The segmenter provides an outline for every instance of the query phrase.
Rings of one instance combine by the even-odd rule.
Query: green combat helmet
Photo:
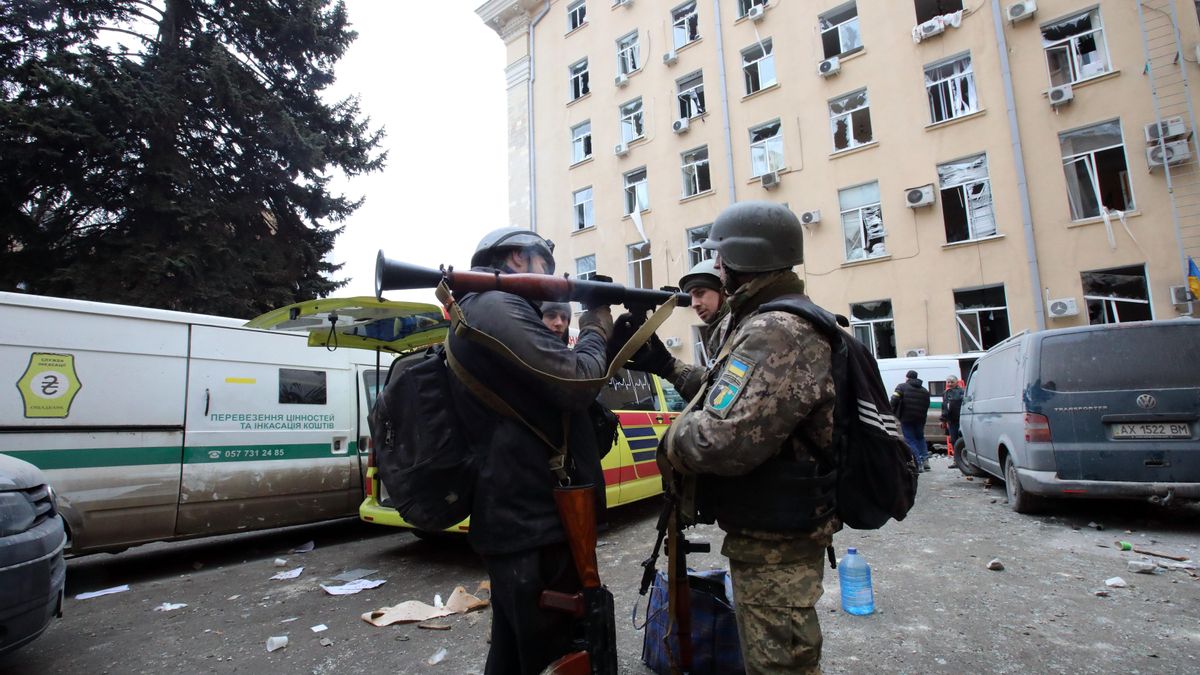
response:
[[[471,267],[489,266],[495,254],[509,250],[527,250],[531,249],[545,258],[549,264],[548,274],[554,274],[554,260],[553,255],[554,243],[529,230],[515,227],[506,227],[494,230],[485,235],[480,241],[471,259]]]
[[[798,219],[788,208],[776,203],[764,201],[748,201],[737,203],[727,208],[718,215],[702,248],[718,250],[724,267],[743,272],[764,272],[790,268],[803,262],[803,245],[802,228]]]
[[[694,287],[702,287],[720,291],[723,286],[715,266],[715,260],[710,258],[703,260],[692,267],[690,271],[679,280],[679,285],[682,291],[686,293]]]

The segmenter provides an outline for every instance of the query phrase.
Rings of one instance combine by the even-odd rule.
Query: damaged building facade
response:
[[[1186,315],[1200,309],[1184,289],[1186,256],[1200,257],[1200,184],[1195,133],[1196,86],[1200,86],[1200,23],[1193,0],[896,1],[702,0],[671,2],[644,0],[490,0],[476,12],[507,44],[510,223],[534,228],[557,243],[558,267],[582,278],[605,273],[620,282],[647,287],[673,284],[708,252],[698,248],[716,214],[734,201],[764,199],[785,203],[803,219],[807,262],[798,269],[816,303],[851,317],[855,332],[881,358],[921,354],[970,356],[1019,331]],[[681,311],[659,332],[680,358],[696,358],[699,340],[695,315]]]

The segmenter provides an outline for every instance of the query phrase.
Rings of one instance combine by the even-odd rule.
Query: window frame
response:
[[[586,0],[575,0],[566,7],[568,33],[578,29],[587,24],[586,15]]]
[[[590,93],[590,75],[588,58],[584,57],[568,66],[569,76],[569,87],[572,101],[582,98]]]
[[[671,10],[672,24],[672,39],[673,49],[678,50],[700,39],[698,4],[697,0],[691,0],[677,6]],[[680,30],[688,37],[685,41],[679,43]]]
[[[637,29],[622,36],[616,40],[617,73],[629,76],[641,69],[642,65],[640,57],[640,34]]]
[[[627,277],[630,288],[653,288],[653,278],[652,265],[653,251],[649,241],[627,244]],[[645,247],[645,253],[644,257],[635,258],[635,249]]]
[[[831,134],[833,145],[833,153],[843,152],[866,146],[875,142],[873,126],[870,116],[870,99],[867,87],[863,87],[830,99],[826,102],[829,115]],[[870,132],[870,138],[860,142],[855,138],[854,130],[856,123],[855,113],[865,112],[866,124]],[[863,103],[858,107],[838,113],[834,112],[833,107],[835,103],[846,101],[859,94],[863,95]],[[848,145],[841,148],[837,147],[838,129],[838,124],[841,119],[846,119],[847,139]]]
[[[575,278],[579,280],[591,280],[597,275],[596,258],[595,253],[575,258],[576,268],[576,274]],[[591,269],[580,269],[584,266],[581,264],[590,259]]]
[[[1007,307],[1007,290],[1004,284],[996,284],[978,287],[952,290],[955,306],[955,318],[961,353],[985,352],[1012,335],[1011,328],[1011,323]],[[1004,304],[984,307],[959,309],[958,294],[986,290],[999,288],[1004,297]],[[1002,310],[1007,330],[1007,334],[992,345],[983,345],[982,322],[978,317],[985,312],[994,312]],[[978,330],[978,335],[972,332],[962,318],[968,315],[975,317],[974,324]],[[972,349],[964,348],[970,346],[963,343],[964,334],[971,337],[976,348]],[[988,320],[993,321],[994,317]]]
[[[1150,284],[1145,264],[1094,270],[1087,270],[1080,273],[1083,290],[1085,309],[1088,315],[1089,325],[1105,325],[1122,323],[1120,315],[1120,303],[1140,305],[1145,306],[1149,314],[1149,318],[1135,317],[1126,321],[1154,320],[1154,309],[1150,299]],[[1144,298],[1126,298],[1109,295],[1088,295],[1087,284],[1084,280],[1085,275],[1111,274],[1129,271],[1135,269],[1140,270]],[[1103,313],[1104,321],[1098,323],[1093,321],[1092,302],[1100,302]]]
[[[1137,204],[1132,181],[1129,174],[1129,164],[1127,148],[1124,138],[1123,121],[1118,117],[1059,132],[1060,153],[1066,184],[1069,208],[1072,222],[1078,222],[1103,217],[1104,209],[1109,208],[1103,201],[1096,156],[1100,153],[1120,148],[1123,163],[1125,167],[1123,172],[1119,172],[1117,178],[1123,182],[1122,193],[1126,198],[1125,209],[1115,209],[1125,212],[1136,210]],[[1106,146],[1066,156],[1062,147],[1063,137],[1115,122],[1121,138],[1121,143]],[[1072,185],[1079,185],[1078,180],[1073,180],[1067,172],[1069,164],[1073,164],[1082,160],[1090,181],[1089,185],[1095,202],[1099,207],[1096,215],[1088,215],[1084,213],[1076,213],[1076,200],[1072,194]],[[1079,195],[1078,201],[1082,202],[1083,195]]]
[[[574,228],[572,230],[576,232],[595,227],[594,198],[594,193],[593,186],[588,186],[572,192],[573,205],[572,207]],[[585,199],[581,201],[579,197],[587,192]]]
[[[593,148],[590,118],[572,127],[571,128],[571,164],[576,164],[592,157],[593,153]],[[581,134],[580,131],[585,127],[587,128]]]
[[[938,124],[960,118],[978,112],[981,108],[979,101],[979,92],[975,80],[973,70],[974,62],[970,50],[926,65],[923,70],[926,91],[930,112],[930,124]],[[953,83],[957,80],[961,91],[968,91],[971,99],[968,110],[954,114],[954,110],[948,110],[948,102],[955,100]],[[966,64],[965,71],[930,82],[930,71],[954,65],[965,58]],[[939,92],[939,99],[944,116],[939,119],[935,108],[934,93],[935,87]]]
[[[623,177],[625,203],[624,208],[624,215],[631,216],[634,212],[632,205],[636,202],[638,212],[646,212],[649,208],[648,181],[648,171],[646,165],[626,172]],[[629,180],[638,173],[642,174],[640,180]]]
[[[1039,28],[1042,39],[1042,47],[1050,87],[1073,85],[1114,72],[1113,63],[1099,5],[1061,18],[1041,24]],[[1103,66],[1102,71],[1085,76],[1081,75],[1082,67],[1087,64],[1082,63],[1078,45],[1079,38],[1091,36],[1103,46]],[[1067,23],[1093,13],[1098,27],[1054,41],[1048,41],[1045,37],[1045,30]],[[1065,48],[1068,59],[1067,64],[1069,66],[1068,81],[1055,83],[1053,70],[1050,63],[1050,51]]]
[[[624,144],[629,145],[638,140],[645,138],[644,102],[640,96],[619,105],[619,124],[621,140]],[[627,132],[637,132],[636,135],[628,136]]]
[[[915,16],[918,25],[931,20],[936,16],[940,16],[957,11],[963,11],[965,8],[965,3],[960,0],[957,0],[959,7],[957,10],[951,10],[948,12],[943,12],[940,14],[933,14],[922,18],[921,10],[922,10],[921,4],[922,0],[916,0],[914,3]],[[936,4],[940,4],[943,0],[928,0]]]
[[[897,353],[895,342],[895,325],[894,308],[893,301],[889,298],[855,303],[850,303],[850,327],[852,334],[869,347],[873,356],[878,359],[883,358],[897,358]],[[887,318],[862,319],[855,317],[855,307],[863,307],[873,303],[887,303],[888,314]],[[880,337],[877,331],[881,328],[886,323],[891,331],[892,343],[889,347],[891,355],[887,356],[880,353],[879,349]],[[858,328],[864,328],[869,340],[863,340],[859,335]]]
[[[749,128],[751,173],[754,178],[760,177],[768,173],[781,171],[786,168],[786,157],[784,145],[783,131],[781,118],[777,118],[771,121]],[[765,130],[772,126],[777,127],[775,135],[755,141],[756,132]],[[761,165],[755,158],[756,149],[760,149],[765,159],[765,170],[759,171]],[[776,154],[779,158],[779,166],[774,166],[771,158],[773,149],[777,150]]]
[[[880,181],[875,180],[839,189],[839,222],[842,228],[845,262],[849,263],[880,258],[887,256],[887,235],[886,228],[882,214],[882,193],[878,186]],[[846,208],[842,206],[842,193],[867,186],[874,184],[878,193],[878,200]],[[863,253],[862,257],[856,258],[851,258],[850,244],[851,240],[846,236],[846,214],[856,213],[858,232],[862,244],[861,249]],[[878,237],[871,237],[864,214],[869,209],[877,209],[877,215],[879,219],[879,229],[883,234]],[[884,245],[881,253],[871,254],[872,241]]]
[[[676,79],[676,98],[679,108],[679,119],[690,119],[701,116],[707,112],[704,87],[703,70],[698,70]],[[690,85],[687,89],[683,89],[684,85]],[[697,83],[692,84],[693,80]]]
[[[985,152],[955,160],[939,163],[937,167],[939,196],[941,198],[943,221],[946,231],[948,244],[975,241],[997,235],[999,232],[995,214],[995,203],[990,184],[990,168],[987,153]],[[951,191],[958,191],[966,218],[967,239],[950,240],[950,223],[946,220],[947,216],[946,204],[951,203],[945,194]],[[942,168],[949,165],[975,161],[981,158],[983,162],[985,177],[981,179],[963,179],[958,182],[942,183]],[[987,194],[987,206],[991,221],[991,232],[982,233],[978,232],[984,227],[977,226],[975,213],[970,204],[970,187],[982,184]]]
[[[767,4],[767,0],[738,0],[738,12],[737,17],[738,19],[745,18],[751,8],[755,6],[762,6],[765,8]]]
[[[818,14],[818,26],[819,38],[821,42],[823,58],[827,59],[844,56],[861,51],[864,47],[862,39],[856,0],[852,0]],[[842,27],[854,22],[856,29],[857,45],[848,49],[844,49],[844,39]],[[837,36],[839,51],[832,54],[828,53],[825,43],[825,35],[831,32],[836,32]],[[854,14],[849,18],[843,20],[836,24],[829,21],[826,17],[843,13],[848,9],[853,9]],[[830,24],[828,28],[822,28],[822,21]]]
[[[712,190],[711,177],[709,159],[709,152],[706,144],[681,153],[681,176],[683,185],[682,198],[692,197]],[[702,154],[702,159],[698,156]]]
[[[746,96],[762,91],[779,83],[775,66],[773,48],[773,39],[769,37],[760,40],[740,52],[742,63],[743,78],[746,89]],[[771,78],[770,83],[764,83],[760,63],[769,62]],[[754,68],[755,78],[758,82],[758,88],[752,88],[750,69]],[[748,60],[748,54],[756,50],[760,52],[761,56],[752,60]]]
[[[712,222],[694,227],[685,229],[685,248],[688,258],[688,270],[705,260],[715,258],[715,250],[702,248],[700,245],[703,241],[707,240],[709,232],[711,232]],[[693,234],[703,231],[700,239],[694,238]]]

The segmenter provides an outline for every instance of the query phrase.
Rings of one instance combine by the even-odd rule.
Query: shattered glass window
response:
[[[879,300],[863,303],[851,304],[850,308],[852,329],[855,337],[869,347],[876,358],[896,358],[894,322],[892,316],[892,304],[890,300]]]
[[[742,52],[743,68],[747,95],[751,94],[776,83],[776,78],[772,41],[768,38],[747,49]]]
[[[916,19],[918,24],[923,23],[937,17],[963,10],[963,4],[961,0],[915,0]]]
[[[940,185],[942,207],[947,243],[971,240],[995,235],[997,231],[993,209],[986,154],[982,154],[961,160],[942,164],[937,167]]]
[[[870,143],[873,139],[867,90],[863,89],[829,101],[829,107],[834,151],[846,150]]]
[[[649,242],[628,245],[629,282],[631,286],[638,288],[653,288],[653,282],[651,270],[651,246]]]
[[[629,215],[637,211],[643,211],[649,208],[648,199],[647,170],[643,167],[627,173],[624,177],[625,189],[625,215]]]
[[[588,62],[586,58],[569,67],[571,96],[572,100],[578,99],[590,92]]]
[[[593,188],[589,187],[580,190],[573,193],[574,223],[576,231],[594,226]]]
[[[572,137],[572,163],[577,163],[591,156],[592,154],[592,141],[590,124],[590,120],[579,124],[571,129]]]
[[[682,161],[683,197],[693,196],[711,189],[711,185],[709,169],[709,154],[706,146],[682,154]]]
[[[925,80],[929,101],[931,123],[943,122],[975,112],[979,109],[977,92],[974,79],[970,54],[966,54],[926,67],[925,72]]]
[[[716,255],[714,250],[701,248],[700,244],[707,239],[711,228],[711,223],[686,230],[686,238],[689,269],[704,260],[713,258]]]
[[[1144,266],[1131,266],[1126,267],[1086,272],[1081,274],[1084,297],[1087,305],[1090,324],[1102,324],[1149,320],[1153,318],[1149,300],[1147,279]]]
[[[1045,51],[1051,86],[1059,86],[1085,80],[1109,72],[1111,68],[1099,8],[1097,8],[1042,27],[1042,42]]]
[[[961,352],[985,351],[1010,336],[1005,291],[1003,285],[954,292],[957,325],[960,342]]]
[[[674,47],[677,49],[699,38],[698,23],[698,14],[695,0],[679,7],[672,11]]]
[[[706,112],[703,76],[701,70],[677,80],[677,97],[679,105],[679,116],[681,120],[698,116]]]
[[[616,44],[617,52],[618,72],[626,75],[630,74],[639,69],[640,65],[640,55],[639,38],[638,33],[635,31],[617,40]]]
[[[576,259],[576,278],[583,280],[589,280],[596,276],[596,259],[594,254],[585,256]]]
[[[642,137],[644,133],[644,123],[642,99],[640,97],[620,106],[621,139],[627,144]]]
[[[845,242],[846,260],[848,262],[887,255],[885,240],[886,232],[883,224],[878,182],[874,182],[863,185],[839,190],[839,201]]]
[[[783,141],[780,120],[775,120],[766,124],[750,129],[752,175],[756,177],[774,171],[779,171],[785,167]]]
[[[1121,123],[1119,119],[1060,133],[1059,137],[1072,220],[1080,220],[1112,214],[1119,215],[1135,208],[1124,149]]]
[[[818,20],[824,55],[826,59],[851,53],[860,50],[862,46],[856,3],[852,2],[818,16]]]
[[[586,4],[585,0],[578,0],[568,5],[567,9],[568,21],[568,32],[576,29],[580,27],[585,23],[586,17]]]

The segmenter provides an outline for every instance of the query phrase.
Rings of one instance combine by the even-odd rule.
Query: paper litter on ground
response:
[[[334,580],[348,583],[369,576],[378,572],[380,570],[374,569],[364,569],[360,568],[343,572],[330,578]]]
[[[359,579],[340,586],[333,586],[321,584],[321,588],[330,595],[343,595],[354,594],[367,589],[373,589],[386,583],[386,580],[379,580]]]
[[[324,631],[329,628],[324,624],[319,624],[311,627],[310,626],[310,630],[315,633],[319,633]]]
[[[280,621],[281,624],[297,621],[300,617],[291,617]]]
[[[407,623],[420,622],[435,618],[448,616],[456,612],[446,608],[436,608],[420,601],[410,600],[391,607],[384,607],[374,611],[362,614],[361,618],[368,623],[378,627],[382,627],[396,623]]]
[[[278,573],[269,578],[272,580],[288,580],[298,578],[304,570],[304,566]]]
[[[127,584],[97,591],[81,593],[75,596],[75,600],[84,600],[111,594],[129,591],[131,587]]]
[[[485,608],[489,605],[489,601],[481,599],[467,592],[463,586],[457,586],[453,591],[447,602],[445,603],[445,607],[457,613],[464,614],[474,610]]]
[[[308,541],[308,542],[291,550],[292,553],[305,553],[313,551],[315,549],[315,545],[314,541]]]
[[[154,611],[168,612],[189,606],[185,603],[175,603],[163,602],[162,604],[153,608]]]

